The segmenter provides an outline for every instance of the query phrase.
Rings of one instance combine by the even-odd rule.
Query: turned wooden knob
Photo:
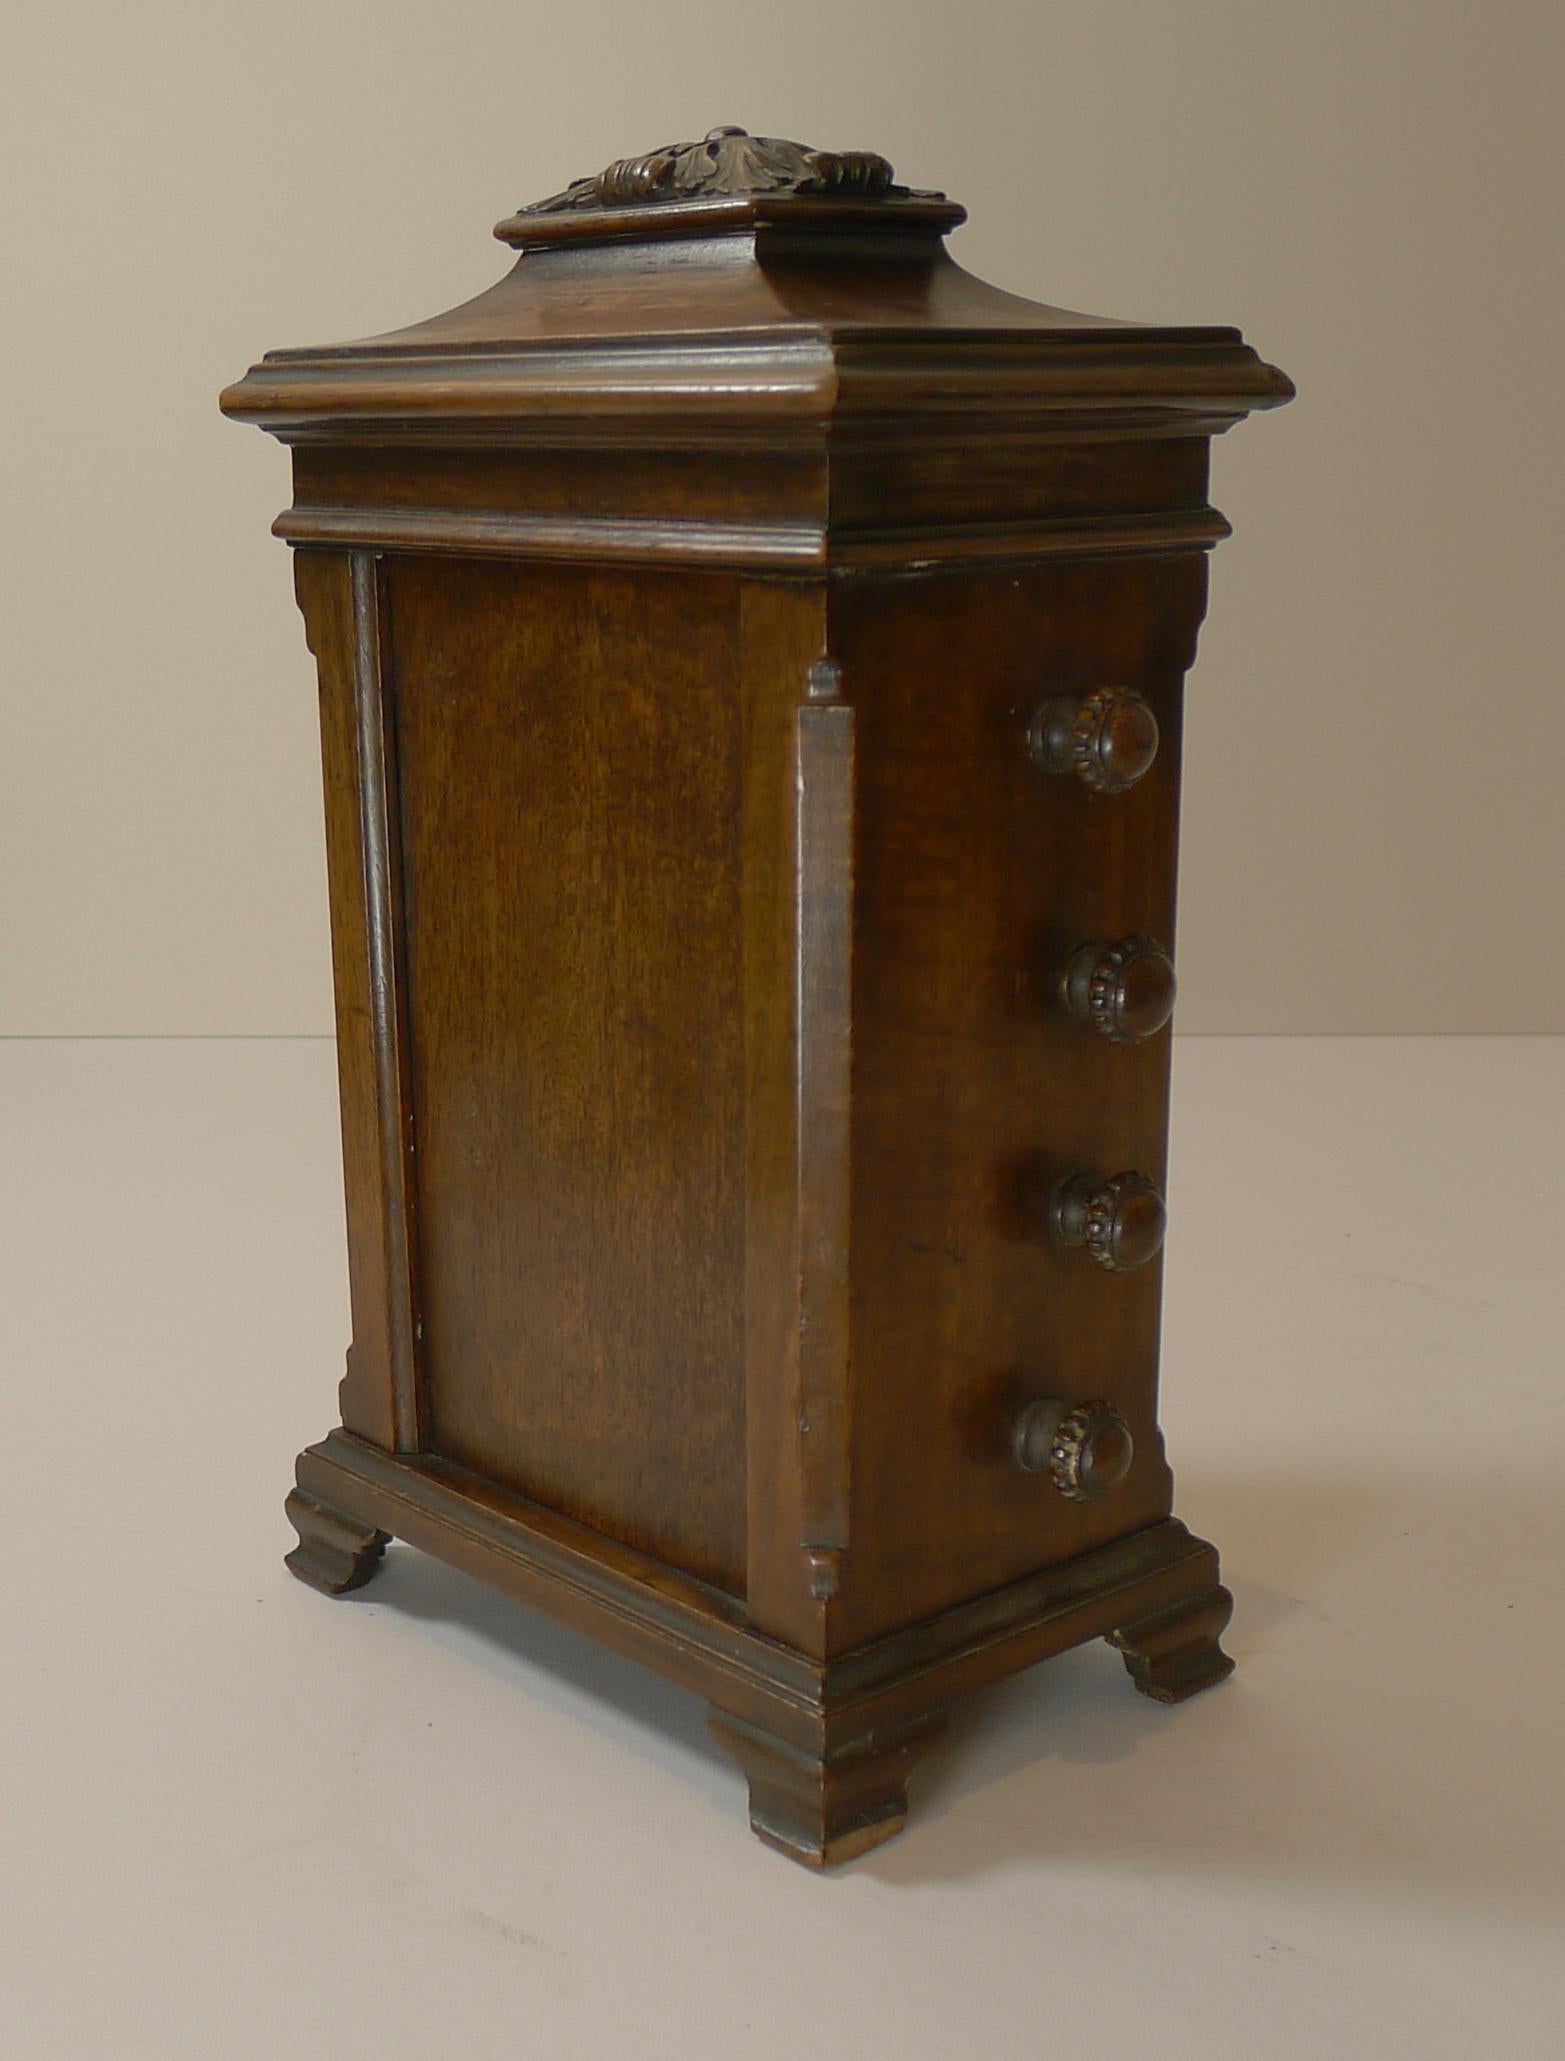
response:
[[[1047,1473],[1060,1493],[1072,1501],[1090,1501],[1107,1493],[1128,1476],[1134,1456],[1133,1438],[1122,1415],[1105,1399],[1070,1404],[1051,1397],[1030,1402],[1018,1416],[1012,1434],[1012,1450],[1018,1466],[1027,1473]]]
[[[1116,1043],[1135,1043],[1150,1038],[1166,1024],[1172,1013],[1176,995],[1174,968],[1167,954],[1149,937],[1134,935],[1112,942],[1096,942],[1081,946],[1069,959],[1062,984],[1065,1006],[1075,1019]]]
[[[1086,1172],[1070,1177],[1056,1190],[1051,1210],[1051,1226],[1056,1237],[1066,1246],[1084,1248],[1098,1265],[1112,1272],[1127,1272],[1152,1260],[1162,1244],[1166,1226],[1164,1200],[1154,1183],[1138,1172],[1128,1171],[1105,1177]]]
[[[1150,706],[1140,695],[1124,688],[1102,688],[1082,697],[1057,697],[1044,701],[1034,716],[1027,739],[1033,758],[1048,771],[1075,776],[1094,792],[1113,795],[1130,787],[1146,773],[1156,756],[1159,739],[1158,723]]]

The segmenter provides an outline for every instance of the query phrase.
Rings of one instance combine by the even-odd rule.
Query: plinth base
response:
[[[1214,1549],[1171,1519],[823,1662],[753,1630],[739,1601],[436,1458],[393,1456],[341,1430],[301,1455],[287,1513],[301,1535],[288,1567],[310,1585],[337,1595],[372,1578],[388,1538],[394,1535],[653,1668],[710,1702],[713,1734],[748,1776],[752,1827],[762,1840],[804,1865],[821,1869],[852,1859],[895,1836],[906,1822],[908,1773],[936,1739],[954,1698],[1098,1636],[1120,1649],[1136,1687],[1159,1701],[1177,1702],[1223,1679],[1233,1666],[1218,1643],[1232,1609]]]

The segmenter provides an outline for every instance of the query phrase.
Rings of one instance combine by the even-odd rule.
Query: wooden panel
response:
[[[388,760],[380,659],[380,598],[375,562],[365,554],[307,552],[295,559],[296,591],[318,666],[338,1061],[353,1338],[340,1394],[343,1423],[387,1449],[408,1450],[417,1446],[417,1413],[413,1382],[414,1330],[405,1172],[408,1123],[396,984],[395,813],[388,805]]]
[[[728,579],[690,574],[642,575],[411,559],[390,560],[421,1237],[422,1365],[433,1449],[557,1510],[739,1593],[744,1584],[744,1080],[740,900],[740,699],[736,685],[737,591]]]
[[[275,524],[279,534],[304,542],[347,541],[389,549],[616,563],[673,563],[801,573],[824,564],[882,565],[914,557],[924,562],[1140,551],[1152,540],[1213,541],[1227,525],[1206,503],[1206,442],[1198,436],[1146,441],[1092,442],[1053,423],[1046,439],[1002,416],[933,430],[859,420],[834,439],[829,466],[825,436],[765,450],[734,449],[715,465],[709,452],[673,449],[642,453],[628,469],[621,446],[462,451],[301,445],[294,453],[295,504]]]
[[[1072,1166],[1164,1176],[1168,1037],[1119,1047],[1065,1018],[1054,985],[1066,954],[1082,941],[1143,931],[1172,946],[1180,690],[1204,600],[1205,559],[1173,555],[1131,562],[1041,567],[1019,575],[853,583],[834,605],[833,644],[858,721],[853,1220],[854,1522],[832,1642],[835,1651],[1097,1545],[1166,1514],[1170,1489],[1154,1424],[1160,1268],[1116,1276],[1050,1243],[1038,1204],[1058,1174]],[[1029,716],[1042,696],[1132,686],[1155,706],[1163,736],[1154,770],[1128,793],[1104,797],[1034,766],[1024,745]],[[1023,1401],[1046,1394],[1111,1399],[1129,1419],[1140,1453],[1129,1482],[1096,1504],[1070,1504],[1045,1479],[1022,1475],[1008,1452],[1008,1427]]]
[[[833,535],[921,524],[1053,524],[1090,534],[1093,519],[1212,514],[1207,505],[1208,446],[1203,436],[1167,437],[1157,442],[1092,442],[1086,429],[1075,442],[1055,424],[1046,435],[1025,432],[1002,414],[986,424],[964,424],[941,435],[916,434],[900,423],[888,431],[858,424],[833,448],[830,480]]]
[[[623,445],[498,450],[361,446],[301,445],[294,453],[295,509],[423,510],[482,516],[565,517],[586,525],[596,521],[701,522],[761,527],[820,519],[826,500],[827,472],[824,437],[798,448],[735,449],[717,467],[707,451],[668,449],[638,455],[636,467],[627,466]]]

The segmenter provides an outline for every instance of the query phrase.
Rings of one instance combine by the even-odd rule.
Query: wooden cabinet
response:
[[[901,1828],[907,1772],[956,1694],[1088,1638],[1111,1635],[1147,1693],[1173,1701],[1226,1673],[1216,1554],[1173,1519],[1156,1393],[1181,703],[1222,521],[1205,499],[1209,437],[1292,390],[1230,330],[1121,325],[1017,300],[969,277],[945,251],[961,209],[895,183],[889,165],[727,131],[620,165],[500,224],[519,261],[491,292],[418,328],[338,348],[272,353],[222,403],[293,445],[296,496],[280,520],[320,676],[353,1315],[340,1427],[299,1459],[293,1571],[332,1593],[366,1581],[395,1534],[688,1684],[749,1774],[755,1830],[809,1864],[847,1859]]]

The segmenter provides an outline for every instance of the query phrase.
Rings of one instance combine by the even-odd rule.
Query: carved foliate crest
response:
[[[636,157],[614,162],[593,177],[577,180],[562,192],[521,210],[528,215],[760,194],[869,199],[908,196],[910,189],[895,184],[892,164],[874,152],[819,152],[787,140],[753,136],[740,127],[721,127],[710,132],[702,141],[673,144]]]

